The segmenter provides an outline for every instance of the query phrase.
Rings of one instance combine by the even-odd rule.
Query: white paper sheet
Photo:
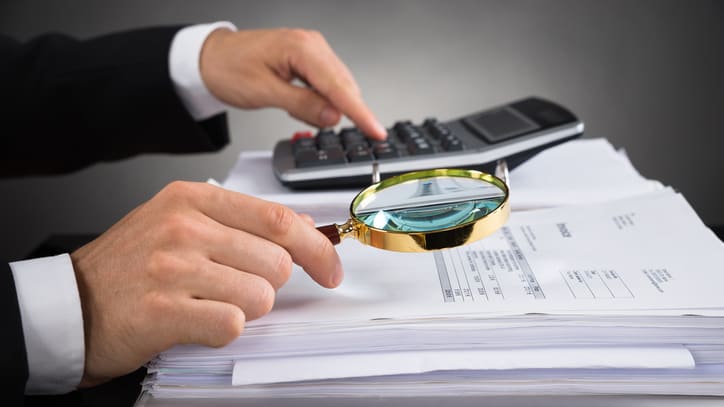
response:
[[[334,290],[322,289],[299,269],[295,270],[289,283],[280,289],[274,310],[263,318],[250,322],[250,326],[286,323],[365,320],[372,318],[398,318],[479,313],[487,314],[556,313],[633,313],[670,314],[673,308],[678,313],[701,313],[707,315],[722,315],[724,311],[724,273],[712,272],[712,267],[724,268],[724,249],[718,239],[703,224],[682,196],[670,190],[613,202],[513,213],[505,228],[487,238],[466,246],[433,253],[398,253],[367,247],[349,238],[337,247],[346,273],[344,284]]]
[[[421,351],[382,352],[286,357],[278,358],[249,359],[234,363],[232,382],[234,386],[244,385],[358,377],[412,374],[448,370],[487,370],[561,368],[596,369],[668,368],[691,369],[696,366],[689,351],[682,346],[652,347],[591,347],[553,347],[508,349]]]

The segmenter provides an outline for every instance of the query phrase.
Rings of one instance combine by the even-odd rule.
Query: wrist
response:
[[[224,47],[225,41],[235,32],[225,27],[221,27],[214,30],[206,37],[199,55],[199,70],[201,79],[207,90],[217,99],[224,102],[223,96],[219,90],[218,82],[222,82],[218,78],[222,76],[220,69],[223,64],[223,59],[225,58]]]
[[[194,25],[179,30],[173,40],[169,52],[169,73],[177,94],[191,116],[196,120],[204,120],[222,112],[229,107],[211,93],[202,78],[200,70],[201,60],[201,53],[206,41],[210,34],[222,28],[232,32],[237,28],[229,22],[216,22],[218,23]]]

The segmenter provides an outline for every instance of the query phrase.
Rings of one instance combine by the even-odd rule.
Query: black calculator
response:
[[[314,133],[308,131],[295,133],[292,138],[277,142],[273,152],[273,169],[276,177],[283,185],[296,189],[340,188],[345,187],[365,187],[370,185],[375,162],[381,179],[412,171],[440,168],[463,168],[493,173],[498,160],[505,159],[508,169],[513,168],[544,149],[583,135],[584,124],[568,109],[554,102],[537,97],[530,97],[474,113],[453,120],[443,121],[430,117],[418,124],[407,120],[397,121],[388,131],[388,138],[384,141],[372,140],[355,127],[345,127],[338,130],[322,129]]]

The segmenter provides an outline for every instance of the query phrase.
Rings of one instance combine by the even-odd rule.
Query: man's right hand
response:
[[[200,63],[201,75],[206,86],[214,96],[228,104],[244,109],[276,107],[286,110],[292,116],[319,128],[337,125],[342,115],[348,116],[364,133],[375,139],[385,139],[386,131],[362,99],[360,89],[350,71],[334,52],[323,36],[317,31],[294,29],[245,30],[234,32],[220,28],[208,36],[201,52]],[[308,86],[297,86],[292,82],[297,78]]]
[[[71,254],[79,289],[84,320],[86,356],[82,387],[95,385],[133,371],[161,352],[177,344],[194,343],[217,347],[228,343],[240,335],[246,321],[260,317],[271,310],[277,289],[290,278],[292,262],[299,264],[320,285],[330,288],[338,286],[344,276],[340,259],[328,239],[314,228],[313,223],[286,207],[203,183],[173,182],[150,200],[135,209],[97,239]]]

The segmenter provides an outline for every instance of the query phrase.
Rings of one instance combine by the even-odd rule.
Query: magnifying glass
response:
[[[406,173],[376,182],[356,195],[350,206],[350,218],[346,223],[321,226],[317,228],[335,244],[348,237],[353,237],[364,244],[383,249],[404,252],[423,252],[459,246],[484,238],[497,230],[507,221],[510,211],[508,202],[509,189],[505,181],[496,176],[479,171],[458,169],[436,169]]]

